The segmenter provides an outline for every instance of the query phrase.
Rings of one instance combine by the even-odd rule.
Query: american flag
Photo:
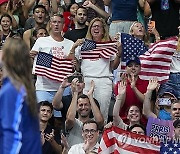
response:
[[[122,46],[122,55],[121,66],[120,68],[121,72],[125,72],[126,62],[127,61],[132,58],[134,57],[138,57],[146,52],[148,49],[145,45],[143,41],[135,37],[134,37],[131,35],[125,33],[121,33],[121,36],[119,41],[121,42]]]
[[[113,126],[113,127],[110,128],[104,131],[100,144],[99,151],[100,154],[141,154],[159,154],[160,152],[160,143],[156,141],[152,138],[148,137],[144,135],[135,134]]]
[[[179,141],[173,140],[172,141],[164,142],[166,143],[161,143],[160,153],[163,154],[180,154],[180,141],[178,140]]]
[[[135,40],[133,42],[132,35],[130,38],[124,37],[126,38],[122,45],[123,47],[123,56],[121,66],[121,71],[124,72],[125,70],[126,62],[127,60],[133,58],[131,57],[139,56],[141,63],[141,67],[140,78],[144,80],[148,80],[153,77],[157,77],[158,79],[158,81],[162,82],[166,81],[169,77],[170,71],[170,64],[172,60],[172,56],[176,50],[177,42],[177,37],[172,37],[168,39],[157,42],[152,45],[146,53],[146,47],[144,47],[141,41],[139,46],[135,48],[137,50],[132,50],[132,45]],[[122,38],[123,34],[121,37],[121,42],[122,40]],[[130,41],[132,43],[129,45]],[[138,43],[137,41],[136,45]],[[126,41],[126,45],[125,43]]]
[[[65,76],[69,75],[73,73],[73,67],[72,60],[70,59],[60,59],[49,54],[43,52],[39,52],[38,54],[36,63],[35,68],[34,74],[47,77],[48,78],[52,80],[59,81],[57,82],[62,82]]]
[[[92,50],[96,48],[96,42],[92,40],[85,39],[85,42],[84,40],[83,44],[81,48],[81,52],[82,51]]]
[[[145,80],[149,80],[150,78],[157,77],[159,82],[161,82],[161,83],[166,81],[169,79],[170,69],[170,65],[172,61],[172,57],[175,51],[176,51],[177,43],[178,40],[177,37],[171,37],[171,38],[164,40],[158,42],[152,45],[148,51],[144,55],[140,55],[139,57],[141,62],[141,67],[140,78]]]
[[[121,37],[122,51],[122,62],[126,62],[127,61],[133,57],[137,57],[143,54],[148,50],[143,41],[135,37],[134,37],[131,35],[125,33],[121,33]]]
[[[116,46],[115,42],[96,42],[92,40],[88,40],[86,38],[81,48],[81,58],[84,59],[94,59],[103,58],[108,59],[112,56],[118,51]]]

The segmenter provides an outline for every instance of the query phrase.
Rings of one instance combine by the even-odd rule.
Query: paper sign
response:
[[[157,138],[161,141],[163,142],[168,140],[169,139],[173,137],[174,132],[173,121],[171,120],[161,120],[157,118],[149,117],[148,119],[147,128],[146,126],[147,136],[148,136],[152,137]]]

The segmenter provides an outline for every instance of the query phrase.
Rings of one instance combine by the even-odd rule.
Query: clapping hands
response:
[[[42,144],[44,144],[46,140],[47,141],[51,143],[54,139],[54,129],[52,129],[52,132],[48,134],[49,133],[45,133],[43,130],[41,133],[41,140]]]
[[[51,143],[54,139],[54,129],[51,130],[53,131],[49,134],[45,134],[45,140],[46,140]]]
[[[153,78],[149,80],[149,83],[147,89],[148,90],[152,91],[159,87],[158,79],[157,78]]]
[[[87,94],[88,96],[92,96],[94,91],[95,85],[94,81],[92,79],[91,84],[91,86]]]

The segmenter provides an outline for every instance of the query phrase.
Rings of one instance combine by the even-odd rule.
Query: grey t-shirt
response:
[[[69,133],[66,138],[67,138],[68,142],[70,147],[76,144],[83,143],[84,142],[82,136],[82,129],[83,123],[79,120],[75,118],[75,122],[73,128],[67,132],[69,132]]]

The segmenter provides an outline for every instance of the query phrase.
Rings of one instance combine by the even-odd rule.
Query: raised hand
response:
[[[83,7],[87,8],[91,8],[94,4],[93,5],[91,1],[86,1],[83,3]]]
[[[122,81],[126,82],[127,80],[127,74],[125,73],[124,72],[121,76],[121,81]]]
[[[154,34],[154,35],[158,33],[154,25],[153,25],[150,23],[152,22],[148,23],[148,31],[150,34]]]
[[[157,30],[153,24],[151,24],[152,20],[149,24],[148,22],[148,31],[150,34],[154,34],[155,36],[156,41],[159,41],[160,40],[160,36]]]
[[[134,89],[136,85],[136,82],[134,74],[131,74],[131,78],[130,82],[131,84],[131,88]]]
[[[91,86],[87,94],[88,96],[92,96],[94,91],[95,85],[94,81],[92,79],[91,84]]]
[[[72,92],[78,92],[78,86],[79,82],[78,78],[74,78],[71,83],[71,86]]]
[[[65,77],[62,83],[61,82],[61,86],[62,88],[66,88],[66,87],[70,86],[71,83],[69,83],[67,78],[69,77]]]
[[[149,80],[149,84],[148,85],[147,90],[151,90],[151,91],[155,90],[158,86],[159,84],[158,83],[158,79],[157,78],[153,78]]]
[[[121,81],[118,86],[118,95],[124,95],[126,92],[126,82],[125,81]]]
[[[16,2],[14,1],[12,1],[12,10],[10,11],[12,14],[17,10],[18,6]]]

